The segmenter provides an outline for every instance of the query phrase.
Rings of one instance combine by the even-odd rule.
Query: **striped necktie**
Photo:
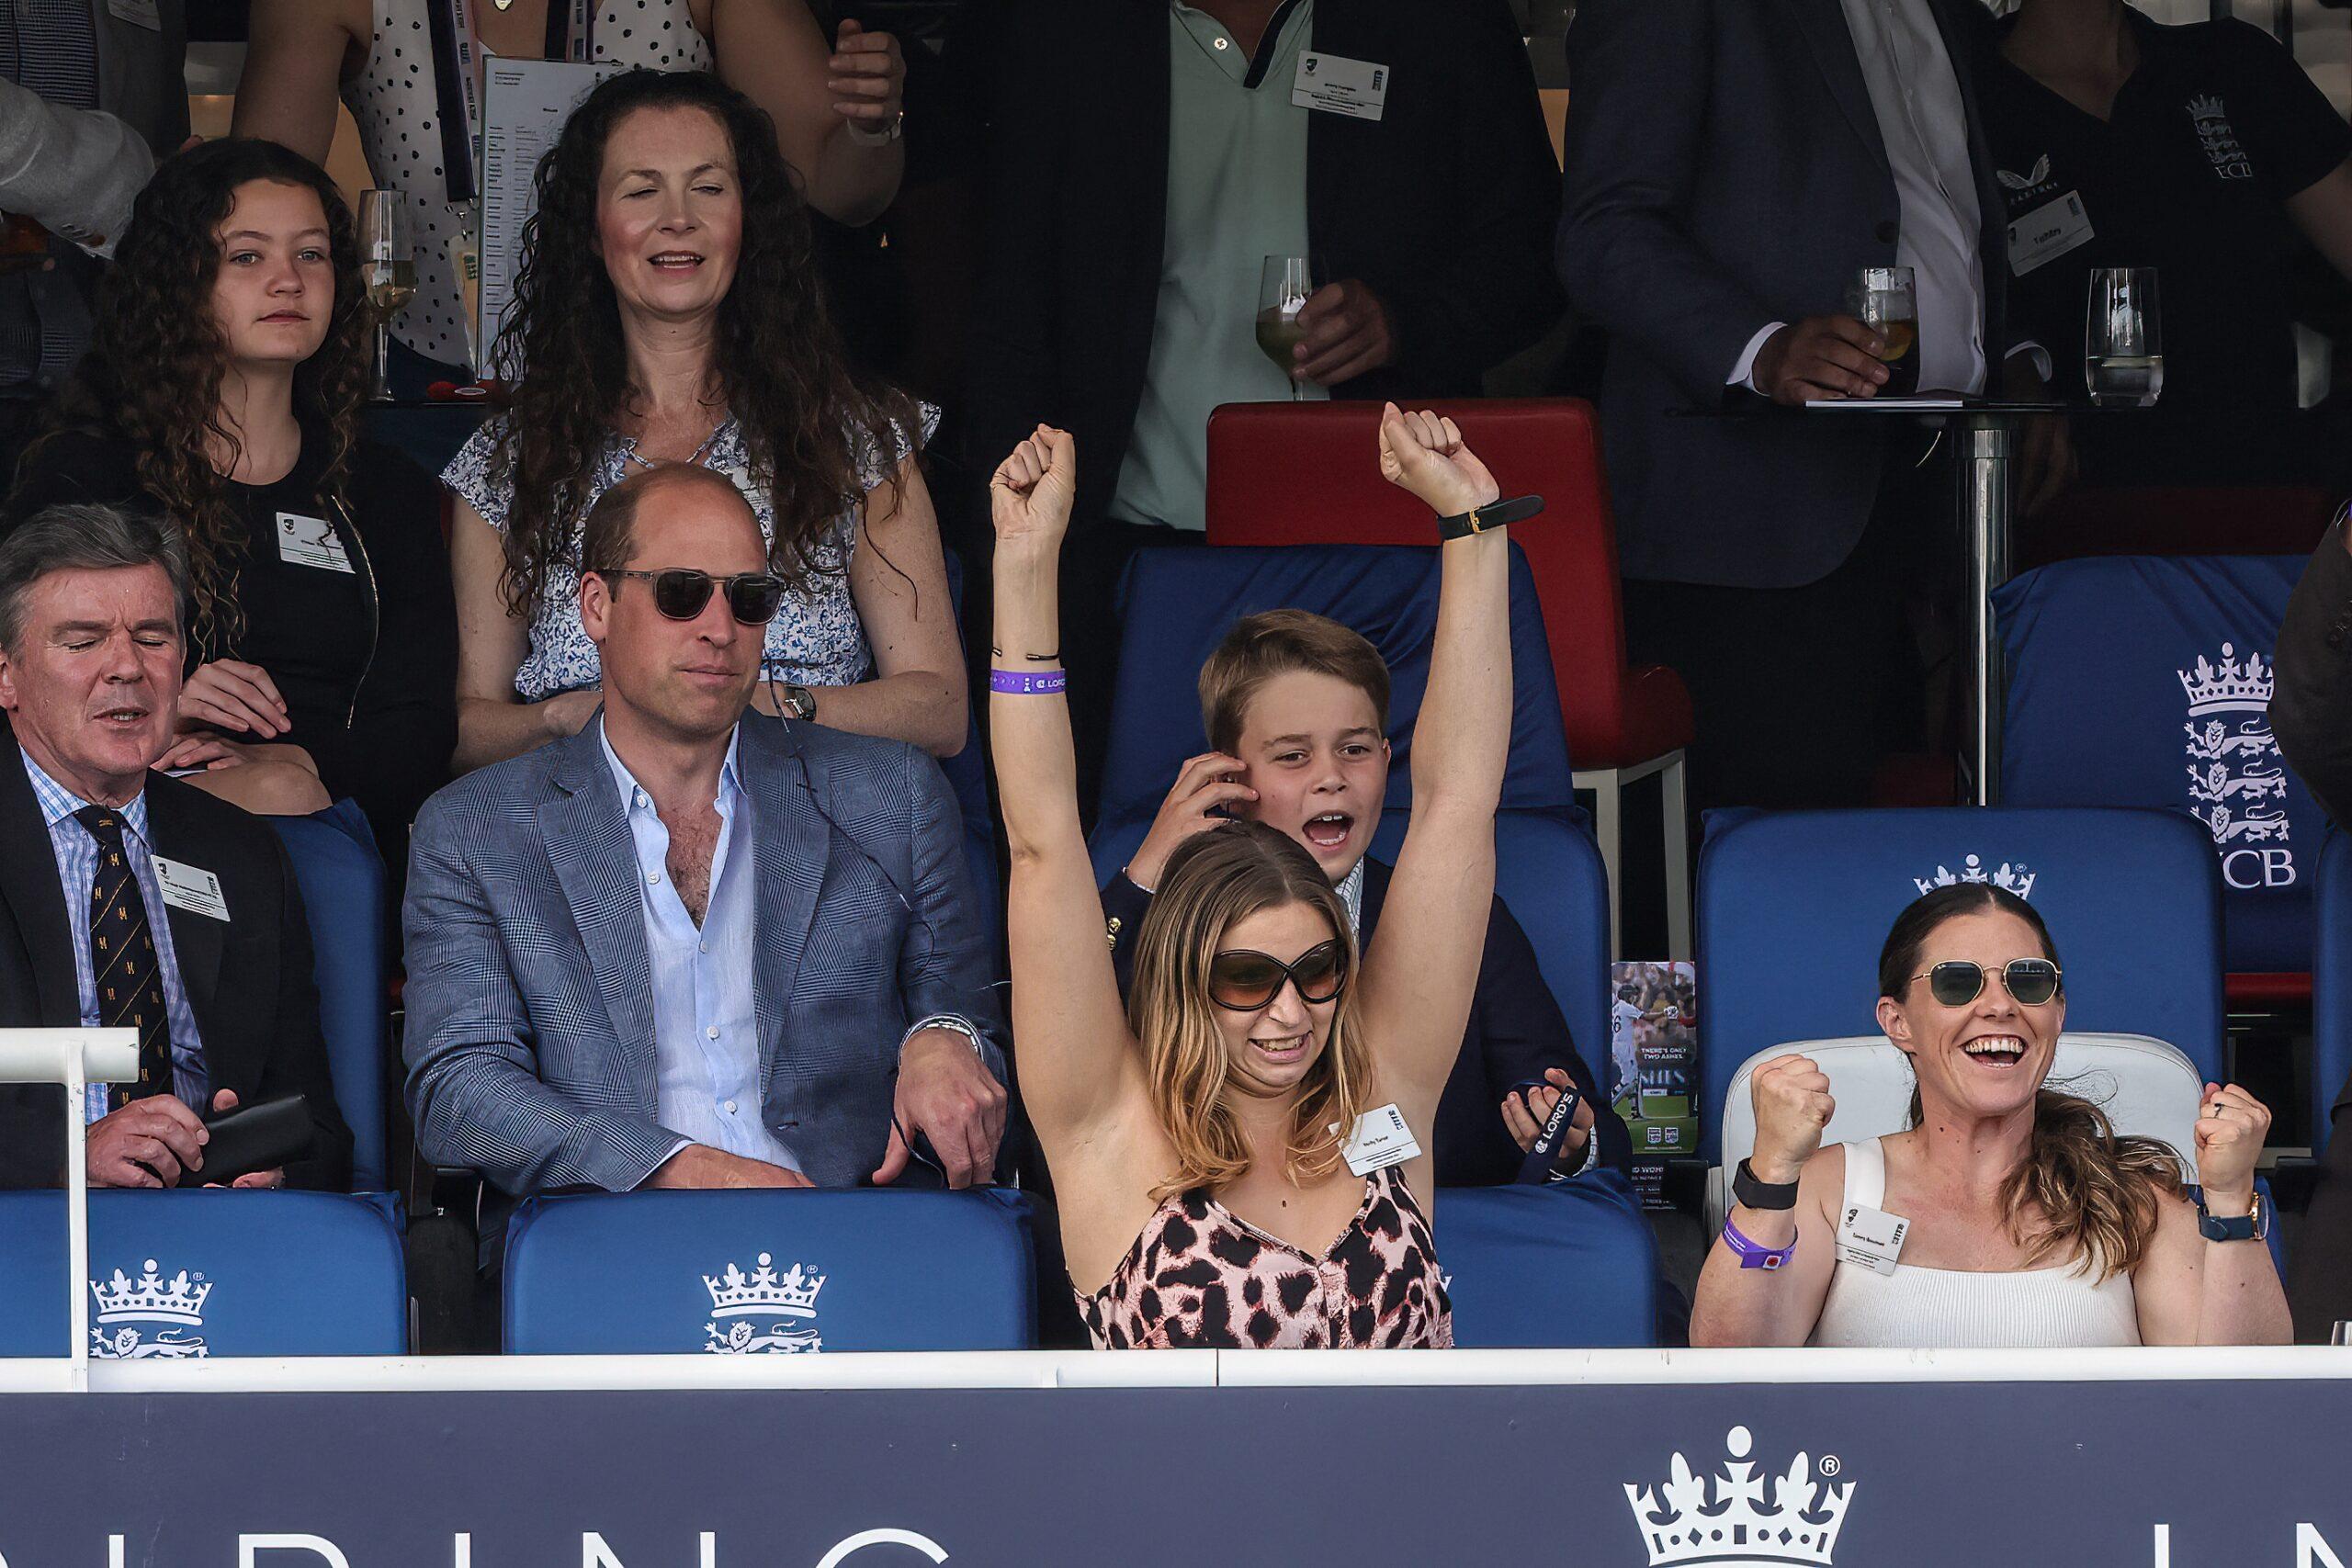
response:
[[[170,1029],[156,945],[140,886],[133,873],[119,812],[94,805],[74,814],[97,842],[98,855],[91,890],[89,936],[99,1024],[103,1027],[131,1027],[139,1035],[139,1079],[135,1085],[118,1086],[109,1093],[110,1108],[119,1109],[130,1100],[173,1090]]]

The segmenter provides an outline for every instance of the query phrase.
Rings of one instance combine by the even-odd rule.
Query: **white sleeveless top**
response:
[[[1826,1299],[1809,1344],[1832,1347],[1995,1348],[2135,1346],[2141,1343],[2132,1283],[2127,1273],[2097,1283],[2075,1265],[2001,1272],[1948,1270],[1898,1264],[1891,1277],[1840,1260],[1836,1264]],[[1844,1206],[1883,1207],[1886,1168],[1883,1140],[1845,1144]]]
[[[392,319],[391,333],[418,355],[447,364],[463,365],[469,356],[461,299],[447,250],[449,239],[472,228],[473,206],[447,201],[427,0],[372,0],[373,29],[366,65],[341,91],[358,129],[368,164],[379,186],[406,194],[418,290],[410,305]],[[600,0],[590,36],[595,59],[634,67],[687,71],[710,70],[714,57],[708,41],[693,25],[686,0]]]

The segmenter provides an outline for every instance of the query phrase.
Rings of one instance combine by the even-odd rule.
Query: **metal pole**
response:
[[[1969,603],[1965,625],[1972,649],[1972,705],[1966,748],[1971,803],[1986,806],[1996,804],[2000,753],[2000,710],[2003,694],[2001,660],[1991,593],[2007,577],[2013,426],[2010,415],[1976,413],[1968,419],[1968,447],[1961,481],[1961,524],[1968,549]]]
[[[85,1098],[86,1081],[83,1051],[78,1043],[62,1050],[67,1154],[69,1250],[68,1271],[71,1386],[74,1393],[86,1392],[88,1387],[89,1314]]]

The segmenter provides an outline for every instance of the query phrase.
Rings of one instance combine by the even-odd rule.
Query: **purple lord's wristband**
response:
[[[1787,1264],[1796,1248],[1795,1237],[1786,1247],[1776,1249],[1765,1247],[1745,1236],[1736,1227],[1731,1216],[1726,1214],[1722,1233],[1723,1239],[1738,1258],[1743,1269],[1778,1270]]]
[[[1003,694],[1053,694],[1064,693],[1068,682],[1067,671],[1062,670],[1037,671],[1017,671],[991,668],[989,688],[992,693]]]

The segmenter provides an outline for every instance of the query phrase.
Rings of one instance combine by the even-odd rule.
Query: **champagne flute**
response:
[[[396,190],[368,189],[361,193],[357,234],[362,276],[374,333],[374,355],[369,397],[373,402],[391,401],[389,381],[389,328],[391,316],[411,302],[416,288],[408,216],[403,193]]]
[[[2164,382],[2157,273],[2154,268],[2101,268],[2091,271],[2086,321],[2086,386],[2093,403],[2099,406],[2147,408],[2158,401]]]
[[[1286,378],[1292,400],[1306,400],[1302,380],[1294,374],[1295,364],[1294,350],[1306,336],[1306,329],[1298,320],[1299,312],[1313,291],[1307,257],[1267,254],[1262,261],[1255,329],[1257,345]]]
[[[1879,334],[1885,344],[1878,356],[1889,368],[1890,376],[1883,391],[1890,396],[1905,396],[1917,392],[1919,370],[1915,270],[1905,265],[1860,268],[1846,292],[1849,313]]]

